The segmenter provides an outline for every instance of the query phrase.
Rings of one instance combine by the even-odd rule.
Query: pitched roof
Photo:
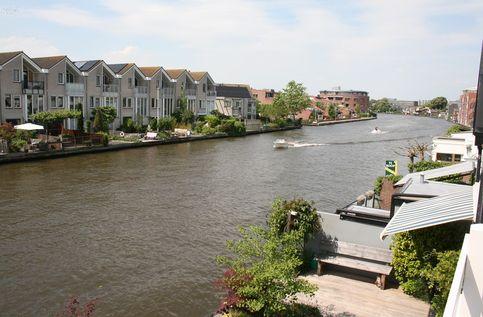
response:
[[[108,65],[116,74],[120,74],[121,75],[128,71],[134,64],[135,63],[122,63],[120,64],[108,64]]]
[[[194,80],[199,81],[208,73],[204,71],[198,72],[192,72],[190,71],[189,73],[192,77]]]
[[[91,60],[87,61],[78,61],[74,62],[74,65],[80,70],[85,72],[90,70],[95,66],[102,62],[101,60]]]
[[[152,77],[162,68],[159,66],[154,66],[152,67],[139,67],[139,68],[143,73],[143,74],[148,77]]]
[[[33,61],[42,68],[45,69],[49,69],[58,63],[66,57],[67,56],[63,55],[61,56],[50,56],[44,57],[32,58]]]
[[[474,216],[473,195],[470,185],[469,190],[452,193],[432,198],[409,203],[404,203],[399,209],[380,234],[380,238],[383,239],[387,236],[402,232],[410,231],[456,221],[465,220],[472,220]]]
[[[0,65],[2,65],[9,61],[13,58],[22,53],[22,51],[16,51],[14,52],[8,52],[0,53]]]
[[[182,73],[186,71],[185,69],[166,69],[166,72],[172,79],[176,79],[181,76]]]
[[[216,86],[217,97],[221,97],[242,98],[252,98],[249,89],[247,85],[232,85],[220,84]]]

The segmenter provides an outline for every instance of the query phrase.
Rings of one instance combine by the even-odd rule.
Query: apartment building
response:
[[[216,96],[216,92],[215,83],[211,77],[208,72],[188,72],[191,76],[197,83],[196,97],[197,105],[197,115],[206,115],[211,113],[215,108]]]
[[[92,119],[94,115],[93,111],[97,106],[109,105],[115,107],[119,117],[120,110],[119,103],[120,81],[120,77],[116,75],[108,65],[102,60],[91,60],[87,61],[77,61],[73,63],[81,72],[84,77],[85,95],[85,101],[83,111],[85,121],[86,120]],[[113,123],[114,127],[118,127],[120,123],[118,118]]]
[[[183,96],[187,98],[187,108],[197,115],[198,111],[198,107],[196,102],[197,88],[197,82],[190,74],[186,69],[165,69],[170,78],[175,81],[175,88],[174,92],[175,98],[175,109],[179,108],[179,101]]]
[[[29,115],[37,112],[46,110],[46,93],[45,84],[48,70],[43,69],[22,51],[1,53],[0,54],[0,122],[8,122],[14,124],[19,124],[27,121]]]
[[[83,74],[68,57],[64,56],[53,56],[32,58],[32,60],[43,69],[48,71],[45,83],[45,95],[44,110],[58,110],[62,109],[75,110],[78,106],[84,109],[85,95],[85,86]],[[67,129],[77,129],[77,120],[70,119],[65,121]],[[40,109],[30,106],[30,102],[27,102],[28,106],[28,114],[36,113]]]
[[[473,122],[474,112],[476,104],[477,96],[477,92],[476,88],[469,88],[463,90],[460,98],[460,105],[458,114],[457,118],[459,123],[466,126],[471,126]]]
[[[337,106],[341,105],[346,108],[350,112],[355,112],[357,106],[359,106],[362,112],[366,112],[368,108],[369,102],[369,97],[368,92],[364,91],[348,90],[341,90],[339,88],[332,90],[326,90],[320,91],[316,98],[319,103],[326,105],[333,104]]]
[[[172,80],[164,69],[160,66],[153,66],[149,67],[138,67],[149,80],[149,100],[151,117],[155,117],[157,118],[169,116],[172,114],[175,108],[175,86],[176,81]]]
[[[130,119],[140,124],[148,124],[151,116],[150,113],[150,107],[148,107],[149,89],[149,80],[139,68],[133,63],[123,63],[121,64],[110,64],[108,65],[116,75],[120,77],[120,104],[121,104],[119,116],[121,124],[125,123]]]
[[[218,84],[216,87],[217,98],[216,96],[216,108],[220,113],[238,118],[242,120],[247,120],[256,119],[256,101],[250,93],[250,87],[247,85]]]

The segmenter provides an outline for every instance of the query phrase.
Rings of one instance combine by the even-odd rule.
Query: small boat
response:
[[[370,132],[373,134],[380,134],[383,132],[377,127],[376,127]]]
[[[279,149],[288,148],[289,144],[285,139],[276,139],[273,144],[273,148]]]

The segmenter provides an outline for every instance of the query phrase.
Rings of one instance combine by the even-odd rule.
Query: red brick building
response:
[[[257,89],[251,88],[251,92],[253,97],[258,100],[261,104],[272,104],[274,98],[277,93],[274,89]]]
[[[361,111],[365,113],[368,109],[369,103],[369,97],[368,92],[364,91],[348,90],[322,90],[316,97],[316,101],[320,102],[324,105],[328,105],[333,104],[337,106],[343,106],[350,112],[355,112],[356,106],[359,105]]]
[[[458,118],[458,122],[463,125],[468,126],[472,126],[474,114],[474,111],[476,103],[476,93],[477,93],[476,89],[464,89],[460,98],[461,105],[459,109]]]

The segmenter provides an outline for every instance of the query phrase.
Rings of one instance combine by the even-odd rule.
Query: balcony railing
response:
[[[162,88],[162,94],[165,96],[173,96],[174,94],[174,89],[172,88]]]
[[[216,97],[216,91],[207,91],[206,95],[207,93],[207,96],[213,97]]]
[[[84,83],[66,83],[65,87],[66,93],[66,94],[71,95],[83,95],[85,91]]]
[[[23,84],[23,93],[26,94],[43,94],[44,86],[44,82],[42,81],[24,81]]]
[[[207,114],[207,110],[206,106],[205,108],[201,107],[203,108],[199,108],[198,113],[198,115],[205,115]]]
[[[186,96],[196,96],[196,89],[185,89],[185,92]]]
[[[148,87],[146,86],[136,86],[135,88],[135,92],[139,94],[147,94],[148,90]]]
[[[119,85],[115,84],[112,84],[108,85],[103,85],[103,92],[116,93],[120,92],[119,91]]]

